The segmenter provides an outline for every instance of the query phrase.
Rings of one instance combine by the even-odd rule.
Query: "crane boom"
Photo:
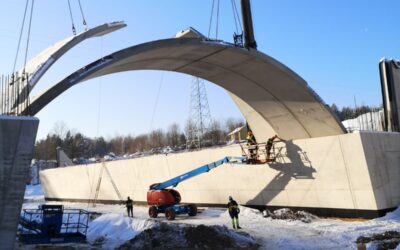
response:
[[[162,183],[156,184],[151,186],[150,189],[153,190],[160,190],[164,189],[168,187],[175,187],[181,182],[196,176],[200,174],[208,172],[212,169],[217,167],[225,163],[231,163],[235,162],[237,163],[241,163],[245,162],[245,157],[233,157],[227,156],[217,161],[207,164],[185,173],[175,177]]]
[[[242,13],[243,27],[245,42],[244,47],[248,49],[250,48],[255,49],[257,49],[257,45],[254,37],[254,33],[252,17],[251,13],[250,0],[241,0],[241,7]]]

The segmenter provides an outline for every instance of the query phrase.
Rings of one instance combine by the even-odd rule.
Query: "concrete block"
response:
[[[36,118],[26,117],[0,116],[0,235],[1,249],[13,249],[15,238],[25,190],[25,186],[28,181],[30,165],[32,159],[34,146],[39,120]]]

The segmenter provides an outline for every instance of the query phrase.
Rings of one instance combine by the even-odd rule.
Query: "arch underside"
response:
[[[97,77],[118,72],[136,70],[163,70],[183,73],[203,78],[220,86],[228,91],[249,123],[259,141],[265,141],[273,132],[285,139],[292,139],[309,138],[341,134],[345,133],[343,126],[302,78],[285,66],[272,58],[255,50],[248,50],[220,42],[210,41],[194,38],[171,38],[137,45],[118,51],[90,64],[74,73],[39,96],[31,102],[30,108],[24,111],[25,114],[34,115],[55,98],[70,87],[78,83]]]

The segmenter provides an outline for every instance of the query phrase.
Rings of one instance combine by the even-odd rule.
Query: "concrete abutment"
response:
[[[0,249],[13,249],[19,218],[24,196],[25,186],[28,181],[29,175],[30,165],[33,155],[34,147],[39,121],[37,118],[29,117],[21,117],[0,115],[0,120],[0,243]]]

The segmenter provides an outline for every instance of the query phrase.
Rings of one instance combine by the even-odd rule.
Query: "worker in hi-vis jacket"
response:
[[[232,220],[232,225],[234,229],[241,229],[241,227],[239,225],[239,216],[240,210],[236,201],[230,196],[229,195],[229,199],[228,208],[229,214]]]
[[[257,154],[258,148],[257,144],[256,139],[252,131],[250,130],[249,130],[246,138],[249,152],[251,162],[254,164],[257,158]]]

